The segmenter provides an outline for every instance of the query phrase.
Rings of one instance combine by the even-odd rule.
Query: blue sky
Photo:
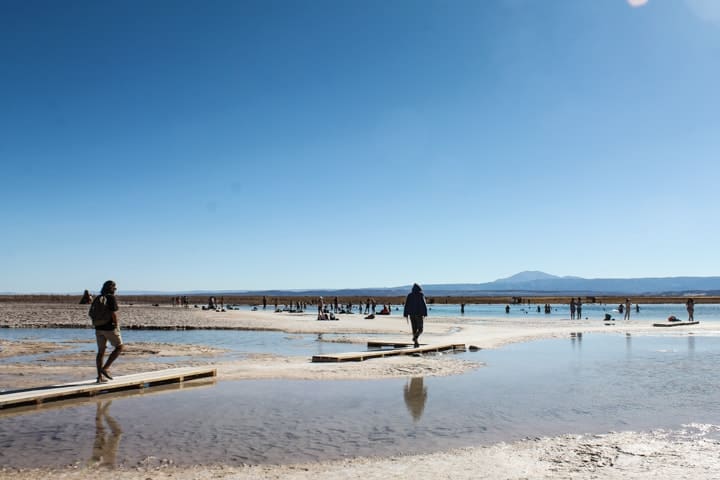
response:
[[[525,270],[598,278],[719,274],[717,260],[720,130],[720,5],[710,0],[649,1],[635,8],[626,0],[475,0],[149,1],[0,1],[0,134],[1,182],[0,292],[73,292],[97,288],[111,277],[123,290],[153,290],[383,287],[420,283],[486,282]]]

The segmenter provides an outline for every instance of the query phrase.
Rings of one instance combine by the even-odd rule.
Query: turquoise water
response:
[[[486,363],[485,367],[460,376],[353,381],[227,381],[205,386],[117,398],[111,401],[91,400],[19,415],[0,414],[0,464],[10,466],[55,466],[87,462],[100,451],[111,464],[129,466],[167,459],[177,464],[252,463],[283,463],[334,459],[362,455],[394,455],[568,433],[603,433],[614,430],[646,430],[660,427],[675,428],[691,423],[720,425],[720,407],[716,365],[720,364],[720,337],[691,336],[631,336],[587,334],[581,338],[545,340],[507,346],[501,349],[459,354],[461,358]]]
[[[570,318],[569,304],[552,304],[551,314],[545,314],[543,308],[539,314],[536,305],[510,305],[510,314],[505,313],[505,304],[494,304],[484,305],[469,304],[465,306],[465,314],[461,316],[459,304],[432,304],[428,315],[435,316],[447,316],[484,319],[513,317],[511,318],[566,319]],[[687,312],[684,304],[640,304],[640,312],[636,312],[634,302],[631,311],[631,320],[653,322],[666,320],[671,314],[683,320],[687,319]],[[616,310],[619,305],[583,304],[581,317],[590,320],[602,320],[607,312],[617,320],[622,320],[624,315]],[[694,316],[696,321],[720,322],[720,304],[696,304]]]
[[[569,304],[553,304],[551,314],[545,314],[541,305],[541,312],[537,313],[537,305],[510,305],[510,314],[505,314],[505,304],[467,304],[463,315],[459,304],[448,304],[436,303],[428,305],[430,316],[457,317],[484,319],[511,318],[566,319],[570,318]],[[683,320],[687,320],[687,312],[684,304],[640,304],[640,312],[635,309],[636,304],[632,302],[631,320],[653,322],[666,320],[671,314]],[[623,314],[617,311],[618,305],[611,305],[587,303],[583,304],[582,317],[591,320],[601,320],[607,312],[617,320],[623,320]],[[704,321],[720,322],[720,304],[700,304],[695,305],[695,320]],[[393,305],[391,314],[402,315],[402,306]],[[239,306],[238,310],[251,310],[252,306]],[[377,311],[381,310],[383,305],[379,305]]]

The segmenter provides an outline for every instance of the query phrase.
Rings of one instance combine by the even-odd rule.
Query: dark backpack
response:
[[[95,327],[103,326],[109,324],[112,320],[112,312],[107,305],[107,298],[103,295],[99,295],[94,298],[88,313],[92,321],[92,325]]]

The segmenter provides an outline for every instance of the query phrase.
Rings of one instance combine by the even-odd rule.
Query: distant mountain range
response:
[[[557,276],[539,271],[524,271],[512,276],[484,283],[440,284],[423,284],[424,291],[430,296],[478,296],[501,295],[564,294],[587,295],[674,295],[693,294],[720,295],[720,277],[680,277],[609,279],[589,279],[573,276]],[[201,291],[179,292],[175,294],[194,295],[204,294],[225,295],[259,295],[278,296],[299,295],[382,296],[404,295],[409,292],[410,285],[396,287],[343,289],[279,290],[239,291],[235,290],[217,291]],[[123,292],[129,294],[150,294],[151,292]],[[173,294],[168,292],[152,292],[154,294]]]
[[[439,285],[429,285],[424,288],[429,291],[443,291],[454,290],[463,295],[470,291],[481,295],[488,292],[505,293],[512,292],[520,294],[525,293],[564,293],[591,294],[629,294],[662,295],[696,293],[703,293],[707,294],[720,293],[720,277],[662,277],[617,279],[607,278],[589,279],[573,276],[565,276],[561,277],[537,271],[525,271],[507,278],[499,279],[492,282],[477,284]]]

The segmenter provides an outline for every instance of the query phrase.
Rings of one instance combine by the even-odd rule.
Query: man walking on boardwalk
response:
[[[414,283],[411,291],[407,296],[404,307],[404,312],[403,314],[406,319],[409,317],[412,326],[413,340],[415,348],[419,348],[419,344],[418,340],[423,331],[423,327],[424,319],[427,315],[427,307],[424,295],[421,287],[418,283]]]
[[[91,307],[90,315],[93,319],[93,323],[95,330],[98,352],[96,357],[97,379],[97,383],[103,383],[113,379],[108,369],[121,353],[124,347],[119,328],[119,324],[117,312],[119,307],[115,295],[117,288],[114,281],[108,280],[103,284],[100,295],[95,298]],[[107,361],[103,362],[108,340],[114,349],[109,356]]]

